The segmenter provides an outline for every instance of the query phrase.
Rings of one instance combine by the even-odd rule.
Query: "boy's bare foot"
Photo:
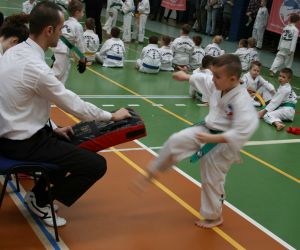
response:
[[[274,124],[276,128],[277,132],[278,131],[282,130],[285,126],[283,123],[279,122],[274,122]]]
[[[219,218],[214,220],[210,220],[204,219],[206,220],[200,220],[195,222],[195,225],[199,227],[208,229],[211,228],[221,225],[223,222],[223,218],[221,217]]]

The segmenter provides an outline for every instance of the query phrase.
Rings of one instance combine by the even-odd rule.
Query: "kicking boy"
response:
[[[84,36],[85,54],[85,55],[87,59],[87,64],[91,65],[95,60],[95,55],[99,48],[99,38],[97,34],[95,32],[95,22],[93,18],[88,18],[85,23],[86,30],[85,31],[83,35]]]
[[[70,16],[68,20],[64,22],[64,25],[62,29],[62,34],[69,42],[73,44],[83,53],[85,52],[84,45],[83,30],[82,26],[78,21],[83,17],[84,13],[84,8],[83,4],[78,0],[73,0],[68,4],[68,9]],[[69,58],[70,54],[70,50],[60,39],[57,46],[57,47],[53,49],[55,60],[52,68],[55,75],[61,82],[65,83],[68,77],[71,67],[71,63]],[[79,65],[86,64],[86,59],[79,59]]]
[[[239,47],[233,54],[237,55],[239,58],[241,62],[242,68],[243,71],[247,71],[249,68],[250,60],[250,56],[248,48],[248,43],[247,39],[241,39],[239,43]]]
[[[205,55],[209,55],[215,57],[217,57],[222,55],[226,52],[224,50],[220,50],[222,49],[218,46],[223,42],[223,37],[218,35],[213,38],[212,43],[207,45],[204,50],[205,50]]]
[[[147,18],[150,13],[150,7],[149,0],[139,0],[138,6],[137,9],[138,12],[136,18],[136,23],[134,27],[133,38],[134,39],[136,39],[138,32],[138,42],[142,44],[144,43],[145,28],[147,20]]]
[[[168,36],[166,35],[161,37],[161,46],[160,50],[161,56],[161,63],[160,70],[165,71],[174,71],[174,69],[172,66],[173,57],[173,53],[170,46],[171,38]]]
[[[149,39],[149,44],[145,47],[143,49],[141,53],[140,59],[137,60],[136,67],[140,72],[149,73],[158,73],[160,69],[161,63],[161,53],[159,48],[158,47],[158,37],[152,35]]]
[[[223,223],[222,212],[222,205],[225,198],[225,192],[224,187],[226,175],[233,163],[239,160],[239,151],[255,131],[258,125],[258,119],[257,114],[251,102],[251,99],[245,88],[241,87],[239,82],[241,71],[241,65],[238,57],[231,54],[227,54],[214,59],[212,67],[213,77],[214,84],[207,85],[203,83],[202,91],[207,93],[209,100],[209,112],[202,125],[192,126],[172,135],[165,143],[157,159],[152,162],[148,169],[147,181],[153,179],[157,172],[169,169],[175,164],[191,156],[197,152],[208,143],[217,143],[217,145],[201,158],[201,175],[202,183],[201,204],[200,213],[206,219],[195,222],[196,226],[204,228],[211,228],[219,225]],[[184,72],[178,72],[174,74],[174,78],[178,80],[189,80],[191,83],[197,79],[197,74],[189,75]]]
[[[107,10],[108,16],[107,20],[104,25],[103,27],[103,31],[104,29],[108,35],[110,35],[112,27],[116,26],[117,16],[118,18],[118,12],[122,7],[122,1],[120,0],[108,0],[107,5]]]
[[[195,45],[195,46],[190,59],[190,67],[193,71],[194,70],[200,67],[202,63],[202,60],[205,55],[205,51],[204,50],[201,46],[202,40],[201,36],[195,36],[193,37],[193,41]]]
[[[105,67],[123,67],[124,65],[125,48],[124,43],[119,37],[120,33],[120,29],[117,27],[113,27],[111,30],[111,38],[105,41],[105,42],[98,53],[96,53],[96,61],[100,63]]]
[[[259,117],[264,119],[267,123],[275,126],[278,131],[284,128],[285,126],[281,121],[293,121],[295,113],[295,108],[297,101],[297,96],[293,90],[289,82],[291,81],[293,73],[291,69],[287,68],[284,68],[280,71],[278,81],[279,79],[280,86],[268,105],[264,109],[259,112]]]
[[[280,66],[284,63],[287,68],[291,68],[293,60],[297,42],[299,31],[296,25],[300,20],[300,16],[297,14],[292,14],[290,17],[290,24],[284,27],[279,43],[278,47],[278,51],[272,65],[270,69],[270,76],[274,76],[278,70]]]

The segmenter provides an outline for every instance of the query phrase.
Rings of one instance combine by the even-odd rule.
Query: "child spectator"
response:
[[[161,56],[161,63],[160,70],[165,71],[174,71],[174,69],[172,66],[173,57],[173,53],[170,46],[171,39],[169,36],[165,35],[161,37],[161,46],[160,50]]]
[[[268,13],[268,9],[266,8],[267,0],[261,0],[261,4],[259,9],[257,13],[253,28],[252,36],[256,39],[257,43],[257,48],[260,49],[262,48],[263,39],[265,30],[267,25],[269,15]]]
[[[84,45],[83,30],[82,25],[78,22],[83,17],[84,13],[84,8],[83,4],[78,0],[71,0],[68,6],[68,10],[70,14],[69,19],[65,21],[62,30],[62,35],[71,43],[78,47],[81,53],[84,53]],[[60,40],[59,41],[57,47],[53,49],[54,53],[55,60],[53,66],[53,71],[58,80],[65,83],[68,77],[71,67],[71,63],[69,57],[70,53],[70,49]],[[86,64],[86,59],[79,59],[79,65]]]
[[[297,101],[297,96],[293,90],[290,84],[292,77],[293,73],[291,69],[287,68],[283,68],[279,74],[279,82],[280,86],[270,102],[264,109],[259,112],[259,117],[264,119],[267,123],[275,126],[278,131],[284,128],[285,126],[281,121],[293,121],[295,113],[295,108]]]
[[[222,49],[218,46],[223,42],[223,40],[222,36],[218,36],[218,35],[214,37],[211,44],[208,44],[204,50],[205,51],[205,55],[209,55],[215,57],[217,57],[223,55],[225,53],[224,50],[220,50]]]
[[[204,50],[201,46],[202,40],[201,36],[194,36],[193,39],[193,41],[195,45],[193,52],[190,59],[190,67],[193,71],[194,70],[200,67],[202,63],[202,60],[205,55],[205,51]]]
[[[22,8],[22,12],[26,14],[30,14],[30,13],[33,8],[37,3],[35,0],[28,0],[24,2],[23,1]]]
[[[248,47],[248,43],[247,39],[241,39],[239,43],[239,47],[233,54],[237,55],[240,59],[243,71],[247,71],[249,68],[250,61]]]
[[[112,28],[112,27],[116,26],[116,23],[118,15],[118,11],[120,11],[122,7],[122,0],[108,0],[107,3],[107,9],[108,17],[106,22],[103,27],[103,31],[104,29],[109,36]]]
[[[138,32],[138,42],[142,44],[144,43],[145,28],[147,20],[147,18],[150,13],[150,7],[149,0],[139,0],[138,6],[137,9],[138,13],[137,14],[136,26],[135,24],[133,35],[133,39],[136,39]]]
[[[160,69],[161,63],[161,53],[159,48],[158,47],[158,37],[152,35],[149,39],[149,44],[145,47],[143,49],[141,53],[140,59],[137,60],[136,67],[140,72],[149,73],[158,73]]]
[[[256,43],[256,39],[252,37],[248,38],[248,45],[249,59],[250,63],[254,61],[260,61],[259,58],[259,56],[257,50],[255,49]]]
[[[100,50],[100,52],[96,53],[96,61],[103,64],[104,67],[123,67],[124,65],[125,48],[124,43],[119,37],[120,35],[120,29],[117,27],[113,27],[111,30],[111,34],[112,38],[106,40]]]
[[[123,40],[126,44],[127,43],[131,42],[131,30],[132,18],[134,15],[135,10],[135,6],[133,0],[124,0],[123,4],[122,5],[122,11],[124,15],[123,20]]]
[[[284,27],[279,43],[278,47],[278,51],[276,56],[270,69],[270,76],[274,76],[278,70],[280,66],[284,63],[287,68],[291,68],[296,47],[299,31],[296,25],[299,21],[300,20],[300,16],[297,14],[292,14],[290,17],[290,24]]]
[[[244,76],[240,79],[243,83],[243,87],[244,85],[247,89],[250,95],[254,97],[254,102],[253,102],[255,106],[261,106],[260,102],[255,101],[255,97],[254,95],[256,92],[261,95],[261,96],[266,103],[267,103],[271,100],[275,93],[276,92],[274,86],[263,78],[260,74],[261,69],[262,65],[259,61],[253,61],[250,67],[250,71],[243,75]]]
[[[99,48],[99,38],[97,34],[95,32],[95,22],[93,18],[88,18],[85,23],[86,30],[85,31],[83,35],[84,36],[85,54],[88,63],[86,64],[91,65],[95,60],[95,55]]]
[[[177,38],[172,42],[171,47],[174,56],[173,63],[176,67],[178,66],[182,67],[187,66],[189,65],[189,61],[194,49],[194,43],[190,37],[189,38],[189,34],[191,30],[191,26],[187,24],[184,24],[181,29],[180,35],[181,36]]]

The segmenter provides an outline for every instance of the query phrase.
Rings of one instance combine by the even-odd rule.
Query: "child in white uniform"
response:
[[[200,67],[202,63],[202,60],[205,55],[205,51],[204,50],[201,46],[202,40],[201,36],[194,36],[193,39],[193,41],[195,45],[193,52],[190,59],[190,65],[189,65],[192,70],[194,70]]]
[[[23,1],[22,8],[22,12],[26,14],[30,14],[30,13],[33,8],[37,3],[35,0],[28,0],[24,2]]]
[[[233,54],[237,55],[239,58],[241,62],[242,68],[243,71],[247,71],[249,69],[250,61],[250,56],[248,48],[248,44],[247,39],[241,39],[239,43],[239,47]]]
[[[209,55],[215,57],[217,57],[222,55],[226,52],[219,47],[219,46],[223,41],[223,40],[222,36],[215,36],[213,39],[211,44],[208,44],[204,50],[205,50],[205,55]]]
[[[99,38],[97,34],[95,32],[95,22],[93,18],[88,18],[85,23],[86,30],[83,35],[84,36],[85,54],[87,61],[89,65],[93,63],[95,60],[95,55],[99,48]]]
[[[125,0],[122,5],[122,13],[124,14],[123,21],[123,41],[127,43],[131,42],[131,29],[132,19],[134,15],[135,7],[133,0]]]
[[[78,21],[83,17],[84,13],[84,7],[82,3],[78,0],[72,0],[69,4],[68,8],[70,15],[69,20],[65,21],[62,30],[62,34],[68,41],[77,46],[80,51],[84,54],[85,50],[84,49],[84,45],[83,30],[82,26]],[[70,54],[70,50],[60,39],[57,46],[57,47],[53,49],[55,60],[52,69],[57,79],[64,83],[66,82],[71,68],[71,63],[69,58]],[[85,59],[78,60],[85,63]]]
[[[266,8],[266,4],[267,0],[261,0],[261,6],[258,11],[256,17],[253,28],[252,35],[256,40],[257,42],[257,48],[261,49],[262,47],[263,40],[264,34],[267,24],[269,15],[268,13],[268,9]]]
[[[296,14],[292,14],[290,17],[290,24],[289,24],[283,29],[281,37],[279,42],[277,55],[276,56],[270,69],[270,75],[273,76],[278,70],[280,66],[284,63],[286,67],[291,68],[296,47],[299,31],[296,25],[299,21],[300,20],[300,16]]]
[[[120,29],[114,26],[111,30],[111,34],[112,38],[108,39],[103,45],[100,50],[101,51],[96,54],[96,61],[103,64],[104,67],[123,67],[124,65],[125,48],[124,43],[119,37],[120,33]]]
[[[258,125],[258,117],[246,89],[240,86],[239,80],[241,72],[241,65],[238,57],[231,54],[227,54],[214,59],[212,68],[214,84],[207,86],[203,85],[202,92],[206,91],[209,98],[209,112],[202,125],[192,126],[172,135],[165,143],[160,153],[158,158],[153,161],[148,169],[147,181],[151,180],[155,176],[157,171],[167,170],[182,160],[191,156],[206,144],[211,143],[218,143],[215,147],[201,158],[201,176],[202,184],[200,213],[206,219],[195,222],[196,225],[203,228],[211,228],[219,225],[223,223],[222,212],[222,205],[225,198],[225,192],[224,187],[226,175],[233,163],[239,160],[239,151],[255,131]],[[198,74],[189,75],[181,71],[174,74],[174,78],[180,80],[189,80],[189,82],[197,81]]]
[[[109,36],[112,28],[112,27],[116,26],[116,23],[118,15],[118,11],[120,11],[122,7],[122,0],[108,0],[107,5],[107,10],[108,16],[107,20],[104,25],[103,28],[107,33]]]
[[[160,48],[161,58],[161,63],[160,70],[165,71],[174,71],[174,69],[172,66],[173,57],[173,53],[170,46],[171,38],[168,36],[162,36],[161,39],[161,45],[162,47]]]
[[[248,44],[249,60],[251,65],[251,62],[256,61],[260,61],[258,53],[256,49],[255,50],[256,43],[256,39],[252,37],[248,38]]]
[[[143,43],[144,42],[145,28],[147,20],[147,18],[150,13],[150,7],[149,0],[140,0],[138,4],[137,10],[138,12],[136,18],[136,23],[134,29],[133,35],[133,39],[136,39],[138,32],[138,41],[139,43]]]
[[[143,49],[141,54],[140,59],[137,60],[136,67],[140,72],[149,73],[158,73],[160,69],[161,63],[161,52],[159,48],[158,47],[158,38],[155,36],[151,36],[149,39],[149,44],[145,47]]]
[[[293,73],[291,69],[285,68],[280,71],[279,76],[279,80],[280,86],[272,99],[268,105],[264,109],[259,112],[259,117],[264,119],[267,123],[275,126],[278,131],[284,128],[285,126],[281,121],[293,121],[295,113],[295,108],[297,101],[297,96],[293,90],[289,82],[291,81]]]

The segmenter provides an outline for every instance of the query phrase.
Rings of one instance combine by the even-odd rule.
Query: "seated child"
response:
[[[158,37],[152,35],[149,39],[149,44],[145,47],[143,49],[141,53],[140,59],[137,60],[136,67],[140,72],[149,73],[158,73],[160,69],[161,63],[161,53],[159,48],[158,47]]]
[[[250,63],[254,61],[260,61],[258,53],[256,49],[256,42],[255,38],[251,37],[249,38],[248,39],[248,45],[249,59]]]
[[[249,68],[249,54],[250,56],[247,46],[248,48],[248,44],[247,39],[241,39],[239,43],[239,47],[233,54],[237,55],[240,59],[243,71],[247,71]]]
[[[86,30],[85,31],[83,34],[84,40],[85,54],[84,52],[86,59],[87,57],[87,65],[91,65],[95,60],[95,55],[99,48],[99,38],[97,34],[95,32],[95,22],[93,18],[88,18],[85,23]]]
[[[119,37],[120,35],[120,29],[117,27],[113,27],[111,30],[111,38],[105,41],[103,45],[98,53],[96,53],[96,61],[100,63],[105,67],[123,67],[124,65],[125,48],[124,43]]]
[[[209,55],[215,57],[217,57],[222,55],[226,52],[224,50],[220,50],[222,49],[218,46],[223,42],[223,37],[218,35],[214,37],[211,44],[208,44],[204,50],[205,51],[205,55]]]
[[[240,80],[244,83],[243,84],[247,89],[250,95],[254,97],[255,99],[254,95],[256,92],[260,94],[264,101],[267,103],[271,100],[275,93],[276,92],[274,86],[263,78],[260,74],[262,64],[261,63],[257,61],[253,61],[250,67],[250,71],[243,75],[242,79]],[[260,102],[254,101],[254,105],[257,106],[261,106]]]
[[[202,63],[202,60],[205,55],[205,51],[204,50],[201,46],[202,39],[201,36],[194,36],[193,39],[194,44],[195,42],[195,46],[192,54],[190,60],[190,67],[193,71],[194,70],[200,67]]]
[[[161,63],[160,70],[165,71],[174,71],[174,69],[172,66],[173,57],[173,53],[170,46],[171,39],[169,36],[165,35],[161,37],[161,46],[160,50],[161,56]]]
[[[283,68],[280,72],[278,78],[280,86],[268,105],[264,109],[259,112],[259,117],[264,119],[267,123],[275,126],[278,131],[284,128],[285,126],[282,121],[293,121],[295,113],[295,108],[297,101],[297,96],[293,90],[290,84],[292,77],[293,73],[291,69],[287,68]]]

